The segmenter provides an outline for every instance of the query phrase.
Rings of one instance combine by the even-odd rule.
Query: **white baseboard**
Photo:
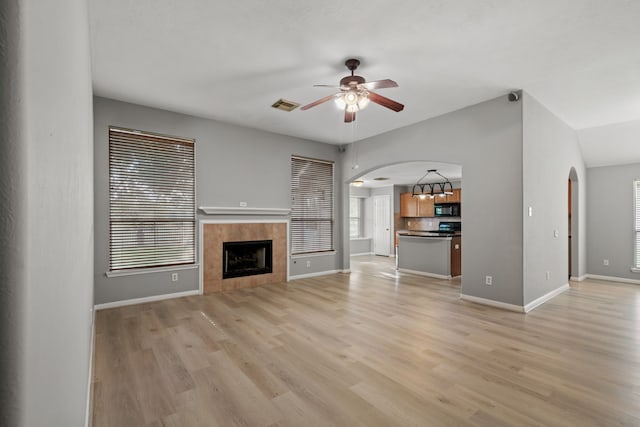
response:
[[[640,284],[640,280],[636,279],[631,279],[612,276],[597,275],[591,274],[585,274],[586,278],[590,279],[601,280],[616,282],[625,283],[636,284]]]
[[[309,278],[340,273],[341,273],[345,272],[342,270],[327,270],[329,271],[324,271],[312,273],[290,276],[290,280]]]
[[[571,281],[574,281],[579,282],[584,281],[587,277],[586,273],[585,275],[579,276],[572,276],[568,279]]]
[[[85,413],[85,427],[91,427],[92,411],[92,392],[93,368],[93,358],[95,347],[95,311],[96,313],[95,306],[92,310],[92,317],[90,342],[91,342],[90,348],[89,359],[89,367],[88,371],[89,373],[87,389],[87,399]]]
[[[373,252],[367,252],[363,253],[360,253],[350,254],[351,257],[358,256],[366,256],[373,255]]]
[[[524,306],[524,312],[527,313],[532,310],[558,295],[570,289],[569,284],[564,284],[558,288],[553,290],[542,296],[529,303]]]
[[[429,277],[446,280],[450,280],[452,277],[450,276],[437,274],[414,270],[402,268],[398,268],[397,270],[401,272],[419,275]]]
[[[507,310],[512,311],[524,313],[524,307],[522,306],[497,301],[469,295],[461,294],[460,299],[484,305],[490,306]]]
[[[169,299],[182,297],[196,295],[200,295],[200,290],[189,290],[191,291],[186,291],[152,296],[133,299],[112,302],[94,305],[94,310],[99,310],[139,304],[158,301]]]
[[[346,274],[350,274],[351,272],[351,270],[349,269],[344,269],[340,272]]]

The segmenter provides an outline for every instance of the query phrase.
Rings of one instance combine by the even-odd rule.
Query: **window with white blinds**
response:
[[[359,238],[363,236],[362,211],[363,199],[359,197],[350,196],[350,238]]]
[[[635,241],[634,266],[636,269],[640,269],[640,180],[636,180],[633,184],[634,192],[634,219]]]
[[[333,177],[335,165],[331,162],[292,156],[291,163],[291,254],[305,254],[334,251],[333,235],[334,222],[333,193],[334,181]]]
[[[109,267],[110,271],[190,264],[195,263],[195,189],[194,140],[164,136],[114,127],[109,128],[110,234],[110,250]]]

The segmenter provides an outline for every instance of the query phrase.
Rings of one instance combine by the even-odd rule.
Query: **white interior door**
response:
[[[380,196],[374,196],[374,208],[373,247],[374,254],[378,255],[389,256],[391,255],[391,233],[390,204],[390,195],[382,195]]]

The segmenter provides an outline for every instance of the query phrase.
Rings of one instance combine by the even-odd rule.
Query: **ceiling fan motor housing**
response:
[[[356,85],[365,83],[366,81],[363,77],[355,75],[351,75],[353,76],[347,76],[341,79],[340,82],[340,86],[356,86]]]

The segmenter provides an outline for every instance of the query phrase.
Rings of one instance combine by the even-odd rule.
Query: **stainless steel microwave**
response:
[[[436,203],[434,206],[434,212],[436,217],[460,217],[460,203]]]

